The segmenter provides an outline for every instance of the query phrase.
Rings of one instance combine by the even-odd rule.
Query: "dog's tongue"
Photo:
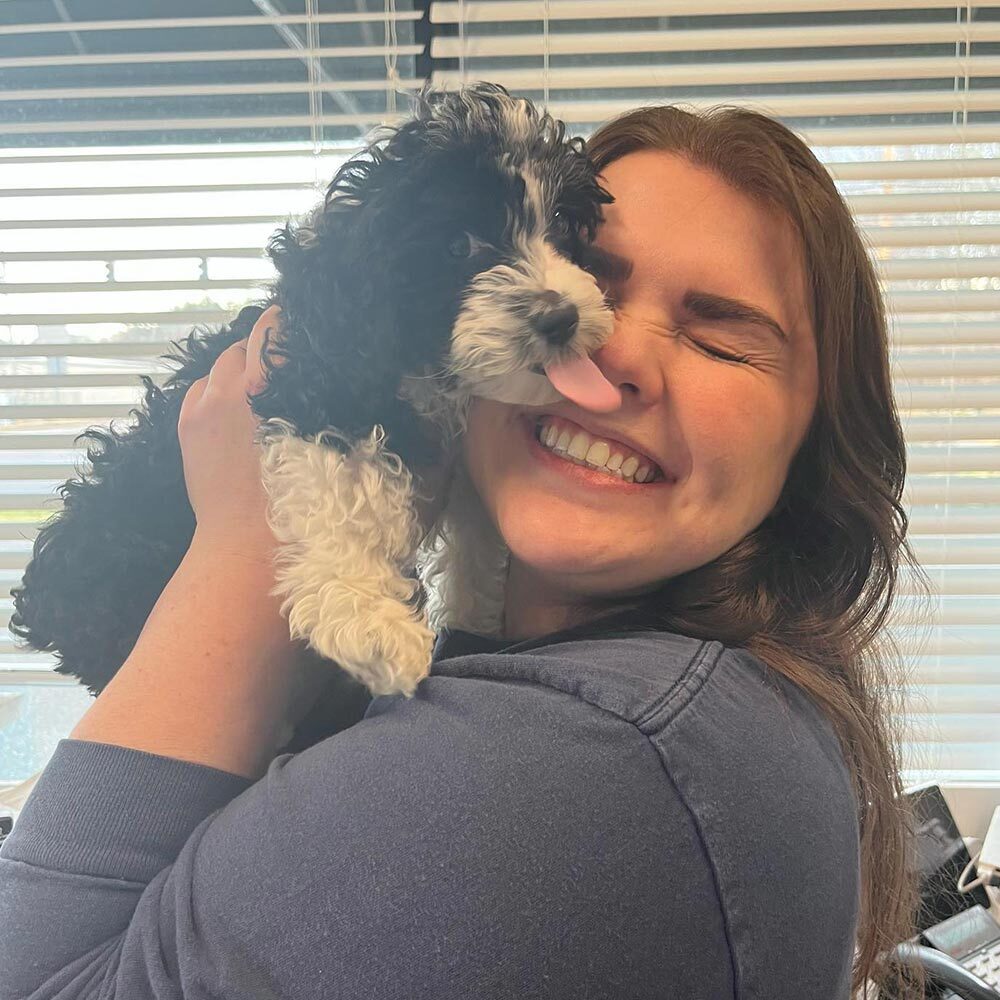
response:
[[[621,392],[607,380],[589,356],[582,356],[566,362],[554,363],[545,366],[545,372],[552,385],[558,392],[583,408],[599,412],[617,410],[621,404]]]

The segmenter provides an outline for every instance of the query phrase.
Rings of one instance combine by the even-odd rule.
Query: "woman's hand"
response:
[[[251,561],[270,563],[276,543],[266,519],[267,499],[261,478],[260,446],[253,440],[259,421],[249,406],[248,394],[259,392],[265,385],[265,373],[260,359],[266,336],[272,345],[279,331],[280,309],[273,305],[261,314],[249,337],[230,346],[217,358],[209,374],[193,383],[186,392],[179,415],[178,430],[187,493],[196,519],[196,535],[205,546],[245,556]],[[281,360],[271,354],[275,364]]]
[[[208,375],[192,383],[182,403],[178,427],[188,496],[197,521],[196,535],[209,546],[238,553],[256,561],[269,562],[275,549],[275,540],[266,519],[267,501],[260,470],[260,447],[253,440],[259,422],[250,407],[247,395],[258,392],[265,386],[265,372],[260,358],[266,341],[271,346],[280,335],[280,308],[272,305],[259,317],[249,337],[230,346],[219,356]],[[454,451],[437,465],[412,468],[416,490],[414,509],[424,534],[430,528],[446,502],[457,455]],[[284,360],[270,352],[274,365]]]

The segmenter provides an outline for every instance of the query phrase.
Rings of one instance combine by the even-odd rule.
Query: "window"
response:
[[[20,578],[39,519],[53,510],[52,489],[71,473],[74,433],[126,415],[141,397],[137,373],[165,373],[156,356],[195,323],[223,323],[270,273],[260,249],[279,221],[308,207],[369,127],[402,111],[405,92],[429,77],[441,84],[488,78],[547,105],[582,135],[621,110],[643,103],[746,104],[776,116],[801,133],[830,167],[873,246],[892,312],[894,373],[909,446],[908,498],[913,546],[938,589],[934,629],[919,630],[905,577],[895,627],[913,668],[905,780],[1000,779],[1000,190],[1000,2],[943,4],[921,0],[705,0],[694,15],[683,0],[496,0],[414,3],[373,0],[226,0],[211,9],[173,4],[170,18],[141,3],[129,21],[113,21],[99,3],[8,1],[0,12],[0,194],[4,199],[0,335],[0,570],[7,588]],[[51,659],[18,650],[9,639],[0,649],[0,782],[22,780],[39,769],[88,701],[74,682],[51,673]]]

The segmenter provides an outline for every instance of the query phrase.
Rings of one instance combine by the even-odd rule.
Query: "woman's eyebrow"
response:
[[[627,281],[633,270],[633,265],[630,260],[591,244],[582,244],[579,253],[581,265],[597,277],[614,282],[622,282]]]
[[[687,310],[701,319],[745,322],[752,323],[768,328],[784,342],[789,340],[788,335],[778,322],[764,310],[743,301],[693,289],[685,294],[683,304]]]
[[[772,316],[762,309],[740,300],[698,290],[691,290],[684,295],[683,304],[687,310],[702,319],[752,323],[769,329],[784,342],[789,342],[788,334]],[[591,244],[584,244],[580,250],[580,263],[596,277],[613,282],[626,282],[633,271],[633,262],[624,257]]]

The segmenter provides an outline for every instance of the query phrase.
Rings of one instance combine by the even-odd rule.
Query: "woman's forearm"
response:
[[[162,593],[129,657],[70,734],[71,738],[119,745],[209,766],[253,779],[260,778],[288,730],[289,712],[300,682],[295,665],[296,645],[289,640],[287,621],[279,614],[280,598],[266,596],[273,585],[273,568],[201,540],[196,532],[192,545]]]

